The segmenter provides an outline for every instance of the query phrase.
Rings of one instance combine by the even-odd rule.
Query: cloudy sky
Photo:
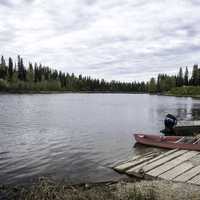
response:
[[[124,81],[145,80],[160,73],[176,73],[180,66],[191,66],[195,63],[199,63],[200,59],[200,1],[196,0],[87,0],[0,0],[0,53],[6,57],[11,56],[15,58],[19,54],[23,57],[26,62],[31,61],[37,61],[55,68],[63,70],[65,72],[73,72],[77,74],[89,75],[96,78],[104,78],[109,81],[113,79]]]

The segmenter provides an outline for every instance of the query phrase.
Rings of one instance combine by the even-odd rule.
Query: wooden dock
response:
[[[200,152],[196,151],[180,150],[176,149],[172,150],[166,152],[159,155],[155,155],[154,153],[150,153],[138,156],[133,157],[133,159],[123,163],[121,163],[113,167],[113,169],[121,173],[123,173],[141,178],[148,179],[162,179],[180,182],[190,183],[200,185]]]

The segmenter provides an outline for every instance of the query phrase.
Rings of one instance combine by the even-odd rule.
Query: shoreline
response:
[[[178,94],[180,95],[176,94],[171,94],[165,93],[163,94],[159,94],[157,95],[164,96],[177,97],[189,98],[187,97],[192,98],[200,99],[200,95],[184,95]]]
[[[23,91],[0,91],[0,94],[77,94],[75,93],[84,94],[148,94],[150,93],[134,92],[120,92],[104,91],[27,91],[21,90]]]
[[[160,96],[177,97],[189,98],[200,99],[200,95],[179,95],[175,94],[161,93],[152,93],[134,92],[120,92],[102,91],[0,91],[0,95],[13,95],[11,94],[20,95],[24,95],[45,94],[43,95],[48,94],[144,94]]]
[[[56,182],[46,178],[41,178],[37,181],[29,186],[12,186],[0,185],[0,199],[13,200],[11,199],[30,200],[46,200],[44,199],[53,200],[61,200],[59,199],[68,200],[108,200],[132,200],[176,200],[180,199],[185,200],[192,199],[190,200],[195,200],[199,199],[200,193],[200,186],[191,185],[191,184],[176,183],[168,181],[158,180],[147,180],[135,181],[131,178],[124,180],[105,182],[94,183],[92,184],[88,183],[72,185],[68,184],[64,182]]]

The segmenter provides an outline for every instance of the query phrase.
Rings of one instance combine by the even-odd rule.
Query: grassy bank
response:
[[[174,88],[164,94],[172,96],[187,97],[193,97],[200,98],[200,86],[181,86],[183,87],[178,87]]]
[[[64,183],[56,183],[46,179],[41,179],[36,183],[26,187],[22,186],[13,187],[3,186],[0,187],[0,199],[13,200],[13,199],[28,200],[92,200],[154,200],[179,200],[177,199],[188,200],[188,199],[195,200],[200,199],[200,187],[178,183],[165,182],[161,181],[152,181],[130,182],[126,182],[122,181],[115,183],[84,184],[78,185],[67,185]]]

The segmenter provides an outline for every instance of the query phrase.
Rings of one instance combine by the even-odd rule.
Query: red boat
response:
[[[151,146],[163,148],[172,149],[176,149],[176,148],[180,149],[193,150],[200,151],[200,138],[198,137],[193,137],[175,136],[163,136],[157,135],[139,134],[134,134],[135,139],[138,143]]]

